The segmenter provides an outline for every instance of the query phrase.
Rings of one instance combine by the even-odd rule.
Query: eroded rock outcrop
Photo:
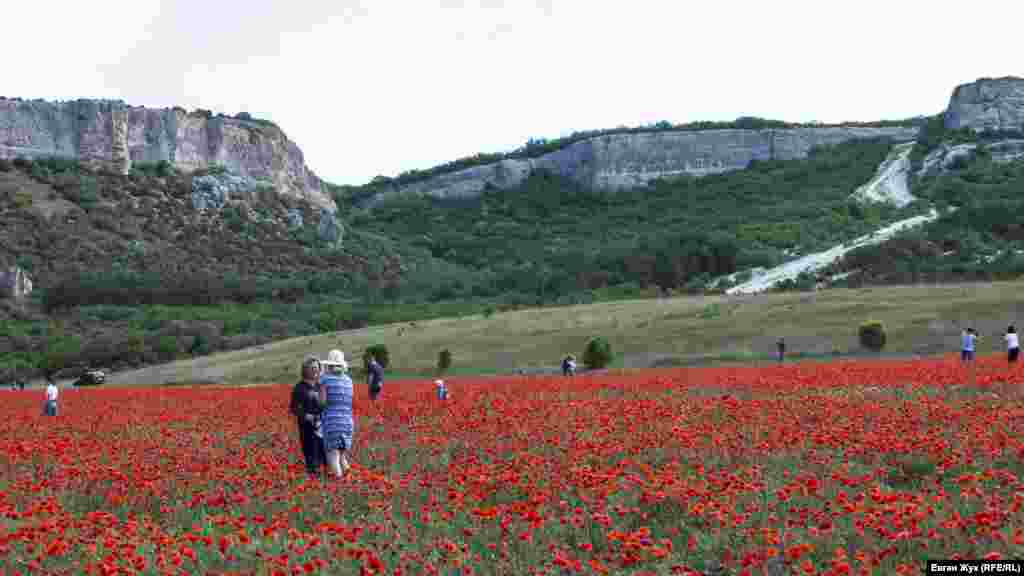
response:
[[[1024,131],[1024,78],[1014,77],[1006,77],[994,79],[980,79],[976,82],[960,85],[955,89],[945,112],[944,122],[947,129],[956,129],[966,127],[979,131]]]
[[[605,135],[579,141],[561,149],[533,159],[511,159],[452,172],[398,186],[385,187],[370,203],[392,194],[413,194],[444,198],[470,197],[479,195],[487,188],[509,189],[519,186],[532,174],[539,171],[560,175],[589,188],[605,190],[619,190],[646,186],[655,179],[684,175],[700,176],[744,169],[754,160],[784,160],[804,158],[814,147],[837,144],[854,139],[884,138],[897,142],[909,142],[917,137],[918,127],[836,127],[754,130],[732,129],[728,130],[676,131]]]
[[[305,164],[301,150],[277,127],[263,122],[186,112],[181,109],[152,109],[128,106],[120,101],[98,100],[80,100],[57,103],[0,98],[0,158],[26,157],[31,158],[55,156],[75,159],[95,167],[100,166],[125,174],[134,162],[167,161],[185,172],[221,165],[239,176],[270,182],[280,194],[301,198],[319,207],[337,211],[334,200],[324,190],[321,181]]]

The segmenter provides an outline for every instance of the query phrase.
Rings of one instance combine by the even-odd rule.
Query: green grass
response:
[[[387,344],[391,358],[388,379],[434,377],[438,351],[446,347],[454,353],[451,376],[508,373],[523,369],[555,369],[566,352],[580,356],[588,339],[596,335],[607,337],[616,359],[613,370],[657,366],[774,362],[775,340],[784,335],[790,361],[856,356],[877,357],[858,346],[858,325],[868,318],[883,320],[889,337],[883,356],[948,353],[957,351],[959,330],[970,323],[983,334],[980,353],[1002,353],[1001,334],[1024,308],[1024,282],[1006,282],[985,284],[887,287],[864,289],[838,289],[809,294],[788,293],[738,297],[713,296],[621,301],[595,304],[522,310],[399,323],[279,341],[253,348],[182,361],[164,366],[116,375],[109,383],[138,384],[196,380],[209,373],[221,380],[237,383],[292,381],[302,356],[309,353],[324,354],[337,347],[356,359],[370,343]],[[706,318],[705,310],[718,305],[720,315]]]

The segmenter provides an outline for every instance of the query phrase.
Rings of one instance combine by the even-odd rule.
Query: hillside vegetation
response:
[[[975,155],[957,161],[947,170],[915,179],[912,192],[915,196],[933,204],[943,212],[953,211],[924,227],[904,233],[890,241],[874,246],[855,250],[833,266],[829,273],[850,273],[841,284],[851,285],[1010,279],[1024,274],[1024,182],[1024,161],[1002,163],[994,161],[986,145],[994,141],[1009,138],[1024,138],[1024,133],[1001,133],[977,134],[970,130],[947,131],[934,120],[923,132],[916,148],[917,166],[926,154],[940,145],[971,143],[980,145]]]
[[[863,349],[858,340],[858,326],[869,319],[883,320],[888,338],[884,354],[901,355],[950,353],[958,350],[960,330],[971,325],[981,332],[980,354],[1003,352],[1002,334],[1009,322],[1024,315],[1024,282],[999,283],[880,287],[826,290],[812,294],[781,293],[736,297],[716,295],[635,300],[480,314],[392,324],[280,341],[262,347],[228,352],[115,375],[109,382],[114,385],[222,382],[237,383],[292,381],[302,356],[309,353],[323,354],[335,347],[356,358],[368,345],[382,343],[389,347],[389,379],[433,377],[439,352],[447,348],[453,356],[451,376],[484,374],[555,372],[563,355],[574,352],[579,359],[589,339],[598,334],[607,338],[615,357],[613,368],[637,368],[731,363],[772,362],[777,337],[785,337],[791,359],[820,359],[878,354]]]
[[[884,205],[863,205],[848,198],[855,188],[870,179],[890,148],[890,142],[864,139],[814,151],[807,160],[760,162],[743,171],[699,178],[690,177],[661,181],[641,192],[596,193],[554,176],[534,175],[520,188],[506,191],[490,190],[477,199],[442,200],[425,197],[400,197],[382,202],[369,210],[354,210],[350,221],[355,228],[390,234],[437,257],[481,272],[485,285],[476,290],[483,294],[529,293],[547,301],[588,289],[626,284],[698,291],[713,277],[749,267],[775,265],[793,255],[833,245],[919,210],[917,205],[899,211]]]
[[[984,152],[947,172],[914,182],[914,193],[923,200],[903,209],[851,201],[850,193],[871,178],[891,147],[887,141],[861,140],[815,150],[804,160],[759,162],[742,171],[700,178],[684,177],[656,182],[648,189],[615,193],[595,192],[554,176],[534,175],[518,190],[487,190],[481,197],[456,201],[397,196],[364,210],[344,188],[333,187],[346,231],[342,246],[324,245],[317,238],[315,226],[291,227],[288,210],[300,210],[306,223],[316,222],[313,209],[265,188],[251,202],[228,207],[220,213],[201,213],[190,208],[191,178],[166,165],[138,165],[129,176],[95,172],[63,160],[0,162],[0,263],[29,269],[38,288],[32,300],[21,305],[0,301],[0,380],[55,371],[67,375],[90,365],[118,369],[204,356],[292,337],[433,318],[487,315],[519,308],[588,303],[704,291],[714,277],[760,266],[773,266],[802,253],[826,248],[936,205],[960,209],[922,230],[881,245],[853,252],[829,273],[852,273],[843,282],[853,285],[915,281],[1012,278],[1024,270],[1017,252],[1023,236],[1015,220],[1024,176],[1021,163],[995,164]],[[929,151],[944,142],[971,140],[966,132],[946,133],[933,121],[922,133],[919,149]],[[811,288],[813,278],[784,288]]]

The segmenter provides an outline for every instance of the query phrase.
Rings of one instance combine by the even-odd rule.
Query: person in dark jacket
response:
[[[321,366],[319,360],[314,356],[307,356],[302,365],[301,372],[301,380],[293,387],[290,404],[290,412],[296,417],[300,440],[307,473],[312,477],[317,477],[326,463],[326,458],[320,423],[321,416],[323,409],[319,396]]]
[[[781,336],[776,343],[777,349],[777,358],[778,362],[783,362],[785,357],[786,346],[785,339]]]
[[[375,401],[382,391],[383,385],[383,368],[378,362],[375,356],[371,355],[367,367],[369,395],[371,400]]]

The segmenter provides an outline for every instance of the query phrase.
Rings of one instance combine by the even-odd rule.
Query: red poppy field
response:
[[[290,385],[246,388],[102,388],[63,391],[58,418],[41,417],[42,391],[4,392],[0,417],[0,571],[6,574],[305,574],[920,574],[926,559],[1024,556],[1024,440],[1024,369],[1008,368],[1003,358],[982,358],[973,374],[951,358],[907,361],[859,361],[756,367],[658,370],[595,376],[450,379],[451,399],[438,403],[429,382],[390,382],[375,408],[361,386],[355,407],[358,416],[352,472],[341,483],[306,480],[293,419],[286,414]]]

